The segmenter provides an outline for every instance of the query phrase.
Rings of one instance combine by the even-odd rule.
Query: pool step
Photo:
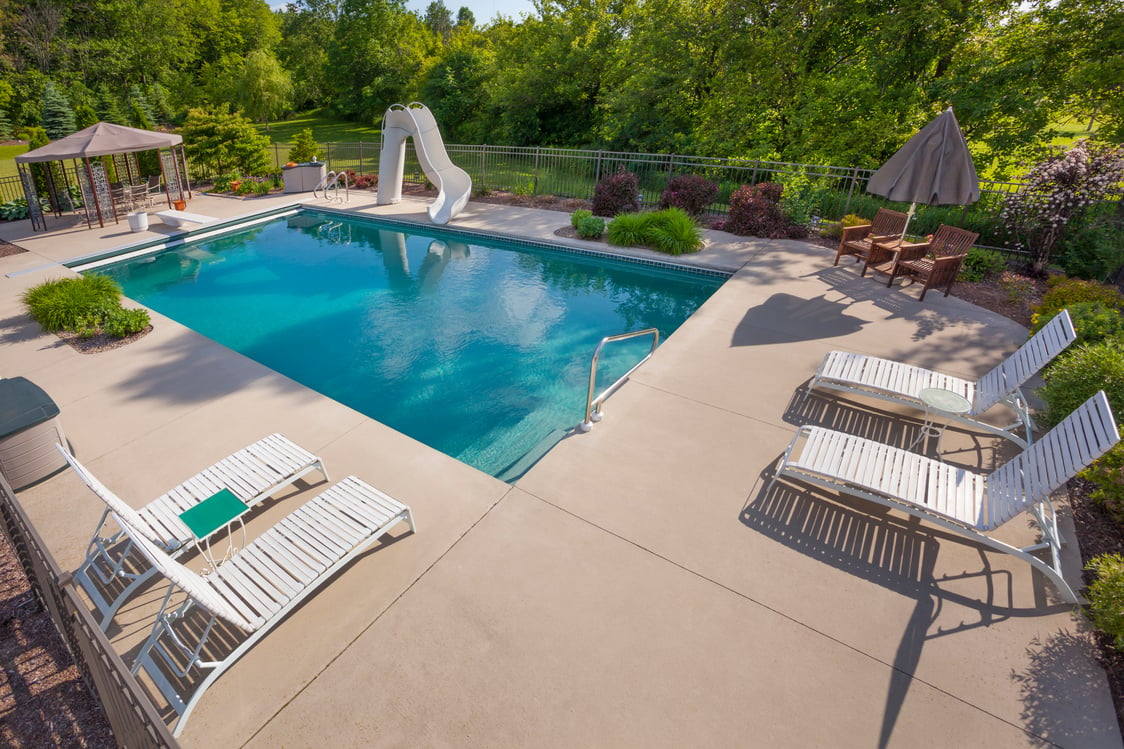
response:
[[[554,429],[525,453],[496,474],[495,477],[507,483],[512,483],[520,478],[550,450],[573,430]]]

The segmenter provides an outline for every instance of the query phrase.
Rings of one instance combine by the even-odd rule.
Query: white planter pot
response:
[[[145,212],[134,212],[127,215],[128,221],[132,232],[139,232],[148,230],[149,225],[148,214]]]

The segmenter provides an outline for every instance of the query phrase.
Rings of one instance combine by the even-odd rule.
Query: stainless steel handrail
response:
[[[584,420],[579,424],[579,428],[583,433],[591,430],[593,423],[598,422],[602,419],[601,409],[604,401],[623,384],[625,380],[652,356],[659,343],[659,332],[657,328],[649,328],[641,330],[604,337],[598,345],[592,357],[587,401]],[[654,338],[648,354],[611,385],[595,398],[593,394],[595,386],[598,361],[603,348],[607,343],[651,334]]]
[[[346,172],[342,171],[330,171],[326,175],[314,189],[313,194],[313,198],[321,198],[333,202],[349,202],[349,185]],[[339,192],[341,179],[343,184],[344,196],[340,197]],[[333,194],[330,197],[327,191],[332,190]]]

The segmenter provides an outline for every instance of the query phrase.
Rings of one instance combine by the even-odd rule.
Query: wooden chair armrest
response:
[[[844,227],[842,237],[843,242],[851,241],[864,238],[869,232],[871,225],[859,225],[847,227]]]
[[[871,247],[868,254],[867,266],[876,265],[892,259],[896,260],[897,251],[896,247],[889,246],[872,243]]]
[[[898,262],[904,262],[914,260],[924,257],[931,247],[931,243],[920,243],[916,244],[908,243],[904,243],[897,248],[899,253]]]

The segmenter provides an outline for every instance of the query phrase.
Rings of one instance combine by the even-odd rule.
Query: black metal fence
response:
[[[102,632],[70,582],[70,575],[62,572],[24,512],[8,482],[0,474],[0,526],[14,549],[39,604],[45,607],[87,685],[101,702],[119,747],[147,747],[176,749],[178,745],[145,692]]]

